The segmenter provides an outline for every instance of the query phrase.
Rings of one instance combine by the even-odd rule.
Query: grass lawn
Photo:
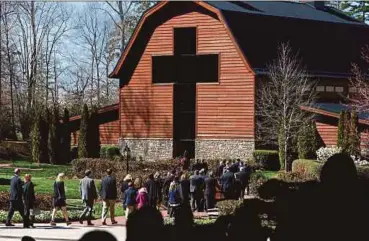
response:
[[[0,164],[5,164],[7,163],[12,164],[11,168],[0,167],[0,178],[9,179],[13,176],[13,172],[14,168],[26,168],[25,170],[21,171],[21,175],[27,174],[31,174],[33,183],[36,185],[35,188],[36,193],[40,193],[45,194],[53,192],[53,184],[56,177],[58,173],[63,172],[67,175],[71,173],[71,165],[61,165],[41,164],[39,166],[26,160],[17,160],[13,161],[0,161]],[[67,199],[76,199],[80,198],[79,189],[79,180],[72,179],[68,180],[65,180],[66,193]],[[0,185],[0,191],[9,191],[9,185]]]
[[[268,179],[272,179],[272,178],[276,177],[276,176],[278,173],[278,171],[268,171],[264,170],[262,171],[258,171],[256,172],[260,172],[262,175]]]

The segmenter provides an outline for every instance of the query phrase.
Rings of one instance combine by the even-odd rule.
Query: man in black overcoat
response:
[[[15,225],[11,224],[11,220],[14,214],[15,210],[17,210],[20,214],[22,217],[24,222],[24,207],[22,199],[23,193],[23,183],[19,175],[20,175],[20,169],[16,168],[14,172],[14,175],[11,180],[10,185],[10,206],[6,222],[6,226],[13,226]],[[26,228],[29,224],[25,223],[22,225]]]
[[[218,183],[216,177],[215,179],[214,175],[212,171],[210,171],[209,176],[205,178],[205,193],[204,191],[205,199],[205,210],[208,211],[208,209],[211,209],[215,207],[216,193],[216,188],[218,187]]]
[[[249,184],[250,174],[249,168],[245,167],[241,167],[241,170],[235,174],[236,181],[239,183],[240,187],[240,199],[243,200],[244,198],[246,188],[247,190],[247,195],[249,191],[248,188]]]

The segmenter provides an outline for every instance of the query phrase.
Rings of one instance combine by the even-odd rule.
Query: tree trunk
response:
[[[31,0],[31,11],[30,9],[31,15],[31,24],[33,41],[32,46],[31,68],[31,73],[28,86],[28,107],[31,108],[34,104],[35,99],[34,98],[37,69],[37,62],[36,58],[37,46],[37,40],[36,25],[35,20],[36,16],[35,2]]]

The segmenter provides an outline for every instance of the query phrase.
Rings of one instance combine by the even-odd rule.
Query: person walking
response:
[[[19,212],[23,219],[23,227],[27,229],[27,224],[25,223],[24,216],[24,208],[22,198],[22,185],[23,185],[22,181],[19,176],[20,174],[20,168],[19,170],[18,168],[14,170],[14,175],[12,178],[10,182],[10,206],[6,222],[6,226],[15,226],[10,222],[13,217],[15,211]]]
[[[190,207],[190,198],[191,200],[190,193],[190,182],[188,179],[186,174],[182,174],[182,175],[180,179],[180,193],[183,207]]]
[[[240,189],[240,197],[239,195],[240,200],[243,200],[245,195],[245,190],[247,195],[249,194],[249,190],[248,185],[249,187],[250,172],[249,168],[243,166],[240,171],[235,174],[236,181],[239,183]]]
[[[182,201],[180,195],[180,191],[179,178],[177,175],[171,183],[169,189],[169,201],[168,199],[169,207],[169,214],[172,218],[180,207]]]
[[[160,197],[160,187],[159,182],[156,181],[153,174],[150,174],[145,184],[145,187],[147,191],[149,200],[149,205],[152,207],[156,208],[158,201]]]
[[[193,211],[198,210],[196,211],[201,211],[201,200],[203,197],[203,177],[199,175],[199,170],[196,170],[194,175],[190,177],[190,182],[191,202],[191,207]]]
[[[225,162],[223,160],[221,161],[220,162],[216,169],[216,177],[219,178],[223,175],[223,171],[225,166]]]
[[[34,185],[31,180],[31,175],[27,173],[24,177],[23,193],[24,207],[24,211],[25,211],[24,215],[24,219],[25,227],[30,227],[34,228],[35,217],[33,212],[34,208],[35,198]]]
[[[221,184],[221,188],[225,199],[227,200],[230,199],[234,199],[235,195],[236,182],[234,173],[228,168],[225,173],[221,176],[220,180]]]
[[[106,173],[108,174],[102,179],[101,186],[101,190],[100,195],[103,201],[102,221],[102,225],[107,225],[106,222],[108,211],[109,209],[110,211],[110,215],[111,223],[113,224],[117,224],[117,222],[115,219],[115,204],[117,197],[117,191],[116,180],[112,175],[112,171],[111,169],[107,169]]]
[[[148,193],[146,188],[144,187],[143,187],[138,190],[138,193],[136,197],[137,208],[138,210],[144,207],[146,207],[150,205]]]
[[[85,219],[87,214],[88,214],[87,219],[87,225],[92,226],[93,224],[91,221],[93,217],[92,217],[94,201],[97,199],[97,195],[96,188],[94,181],[92,178],[90,178],[92,172],[90,170],[86,170],[85,172],[85,176],[80,182],[80,191],[82,200],[85,206],[85,208],[82,213],[79,219],[80,224],[83,224],[83,220]]]
[[[216,193],[216,188],[219,186],[215,177],[214,173],[211,170],[209,173],[209,176],[205,178],[205,194],[205,209],[206,213],[209,209],[211,209],[215,207]]]
[[[162,197],[162,181],[161,176],[159,172],[156,172],[154,175],[154,183],[155,181],[157,188],[158,186],[158,199],[156,204],[156,208],[159,210],[160,209],[163,198]]]
[[[125,214],[126,219],[128,219],[129,214],[133,212],[135,210],[136,206],[136,201],[137,191],[134,187],[134,184],[131,182],[128,183],[128,188],[125,192],[124,197],[125,197],[124,202],[124,206],[126,207]]]
[[[56,226],[55,217],[56,213],[58,209],[61,209],[67,225],[68,227],[71,223],[69,220],[67,212],[66,203],[65,187],[64,182],[64,173],[59,173],[54,183],[53,187],[54,191],[53,196],[53,209],[52,213],[51,222],[50,221],[51,226]]]

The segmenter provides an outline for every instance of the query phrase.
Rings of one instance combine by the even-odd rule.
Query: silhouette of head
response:
[[[91,170],[86,170],[85,172],[85,176],[89,177],[91,174],[92,173]]]
[[[26,236],[22,237],[21,241],[35,241],[35,239],[29,236]]]
[[[111,169],[107,169],[106,171],[107,175],[111,175],[112,174],[112,170]]]
[[[196,170],[195,173],[195,175],[199,175],[199,170]]]
[[[161,240],[163,236],[164,221],[161,213],[154,208],[150,207],[144,207],[136,211],[131,214],[127,222],[127,236],[126,241],[147,241],[148,239],[153,240]]]
[[[19,175],[20,175],[20,170],[21,169],[17,168],[14,170],[14,174]]]
[[[81,241],[102,241],[100,240],[109,241],[117,241],[117,239],[111,234],[105,231],[95,230],[96,231],[92,231],[85,234],[78,240]]]
[[[332,156],[327,160],[322,169],[320,176],[320,180],[322,184],[326,187],[331,188],[341,188],[344,186],[349,187],[356,184],[357,178],[357,172],[356,167],[351,157],[346,154],[340,153]]]

